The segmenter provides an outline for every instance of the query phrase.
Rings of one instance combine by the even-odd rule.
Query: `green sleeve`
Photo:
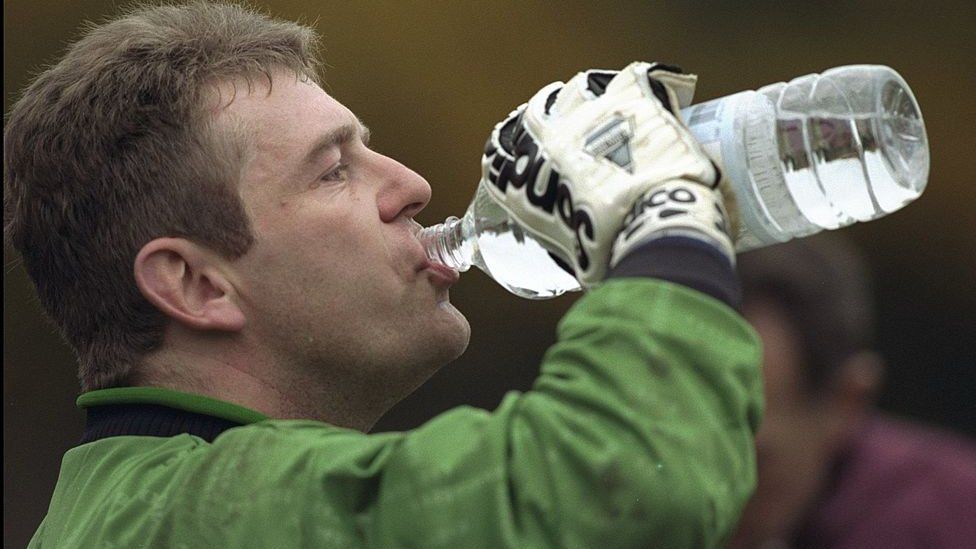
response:
[[[756,335],[733,310],[715,300],[680,286],[658,281],[630,279],[609,282],[580,300],[559,326],[558,341],[546,355],[539,378],[530,392],[508,395],[494,413],[465,408],[453,410],[408,433],[366,435],[302,421],[272,421],[226,432],[213,446],[238,456],[232,466],[221,466],[226,475],[206,475],[207,493],[221,494],[222,501],[199,502],[209,509],[207,521],[234,525],[235,541],[251,546],[476,548],[593,547],[717,547],[727,537],[755,483],[753,437],[761,412],[759,370],[760,350]]]

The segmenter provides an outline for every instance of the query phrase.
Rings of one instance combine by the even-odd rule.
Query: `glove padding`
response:
[[[696,77],[671,66],[636,62],[619,71],[589,71],[578,74],[564,86],[560,81],[546,86],[495,127],[482,160],[482,176],[493,199],[555,256],[558,262],[571,270],[585,288],[598,284],[606,275],[613,247],[615,263],[637,244],[656,237],[658,221],[667,220],[669,229],[708,240],[719,240],[718,247],[731,256],[731,243],[718,222],[702,212],[723,212],[716,187],[721,174],[674,113],[691,103]],[[693,186],[697,215],[666,214],[659,206],[661,195],[652,192],[664,183]],[[622,232],[625,216],[632,228]],[[662,196],[673,199],[675,187]],[[677,196],[685,199],[689,195],[679,191]],[[687,207],[670,211],[690,212]],[[708,225],[705,231],[698,230],[699,225]],[[674,217],[684,218],[676,225]]]

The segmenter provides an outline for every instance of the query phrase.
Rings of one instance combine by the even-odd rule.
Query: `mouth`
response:
[[[419,263],[416,268],[416,273],[426,273],[429,279],[434,286],[445,290],[453,285],[459,280],[460,276],[458,271],[439,262],[433,261],[427,257],[426,251],[417,236],[424,227],[412,220],[411,231],[414,238],[420,246],[423,259]]]
[[[460,274],[456,270],[436,262],[432,262],[428,260],[422,263],[418,271],[427,273],[431,281],[435,286],[443,288],[448,288],[456,283],[460,279]]]

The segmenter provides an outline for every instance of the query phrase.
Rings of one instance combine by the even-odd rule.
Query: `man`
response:
[[[872,346],[874,316],[865,266],[851,245],[834,235],[824,235],[744,254],[740,261],[744,295],[743,312],[764,341],[765,419],[757,437],[759,476],[756,494],[748,504],[732,547],[863,548],[958,548],[971,546],[976,534],[973,512],[976,507],[976,449],[971,441],[879,413],[873,405],[883,375],[883,362]]]
[[[368,148],[368,131],[356,116],[317,85],[314,32],[231,5],[197,3],[139,9],[88,32],[58,64],[41,74],[11,111],[4,138],[5,233],[21,254],[45,308],[78,354],[87,426],[81,445],[67,452],[47,516],[32,541],[31,547],[705,547],[723,544],[754,484],[753,438],[760,407],[758,340],[734,310],[738,289],[717,172],[673,113],[690,101],[695,79],[671,67],[636,62],[620,72],[591,71],[545,88],[496,127],[486,150],[483,175],[495,198],[591,290],[566,317],[531,392],[509,395],[494,413],[464,408],[449,412],[409,433],[365,434],[381,414],[466,348],[470,327],[447,297],[458,274],[425,258],[413,218],[431,198],[428,183],[406,167]]]

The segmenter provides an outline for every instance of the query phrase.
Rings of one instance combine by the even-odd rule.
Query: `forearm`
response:
[[[555,490],[552,530],[562,536],[574,533],[594,544],[607,535],[616,537],[621,547],[654,539],[659,546],[713,547],[727,534],[754,485],[753,433],[759,418],[758,346],[750,329],[730,310],[701,295],[677,286],[643,280],[613,281],[594,293],[560,326],[560,342],[550,351],[535,389],[526,395],[514,423],[512,445],[513,487],[532,490],[533,482],[520,480],[543,475]],[[546,459],[532,464],[519,462],[523,447],[545,447]],[[544,494],[522,493],[517,496],[527,502]]]

